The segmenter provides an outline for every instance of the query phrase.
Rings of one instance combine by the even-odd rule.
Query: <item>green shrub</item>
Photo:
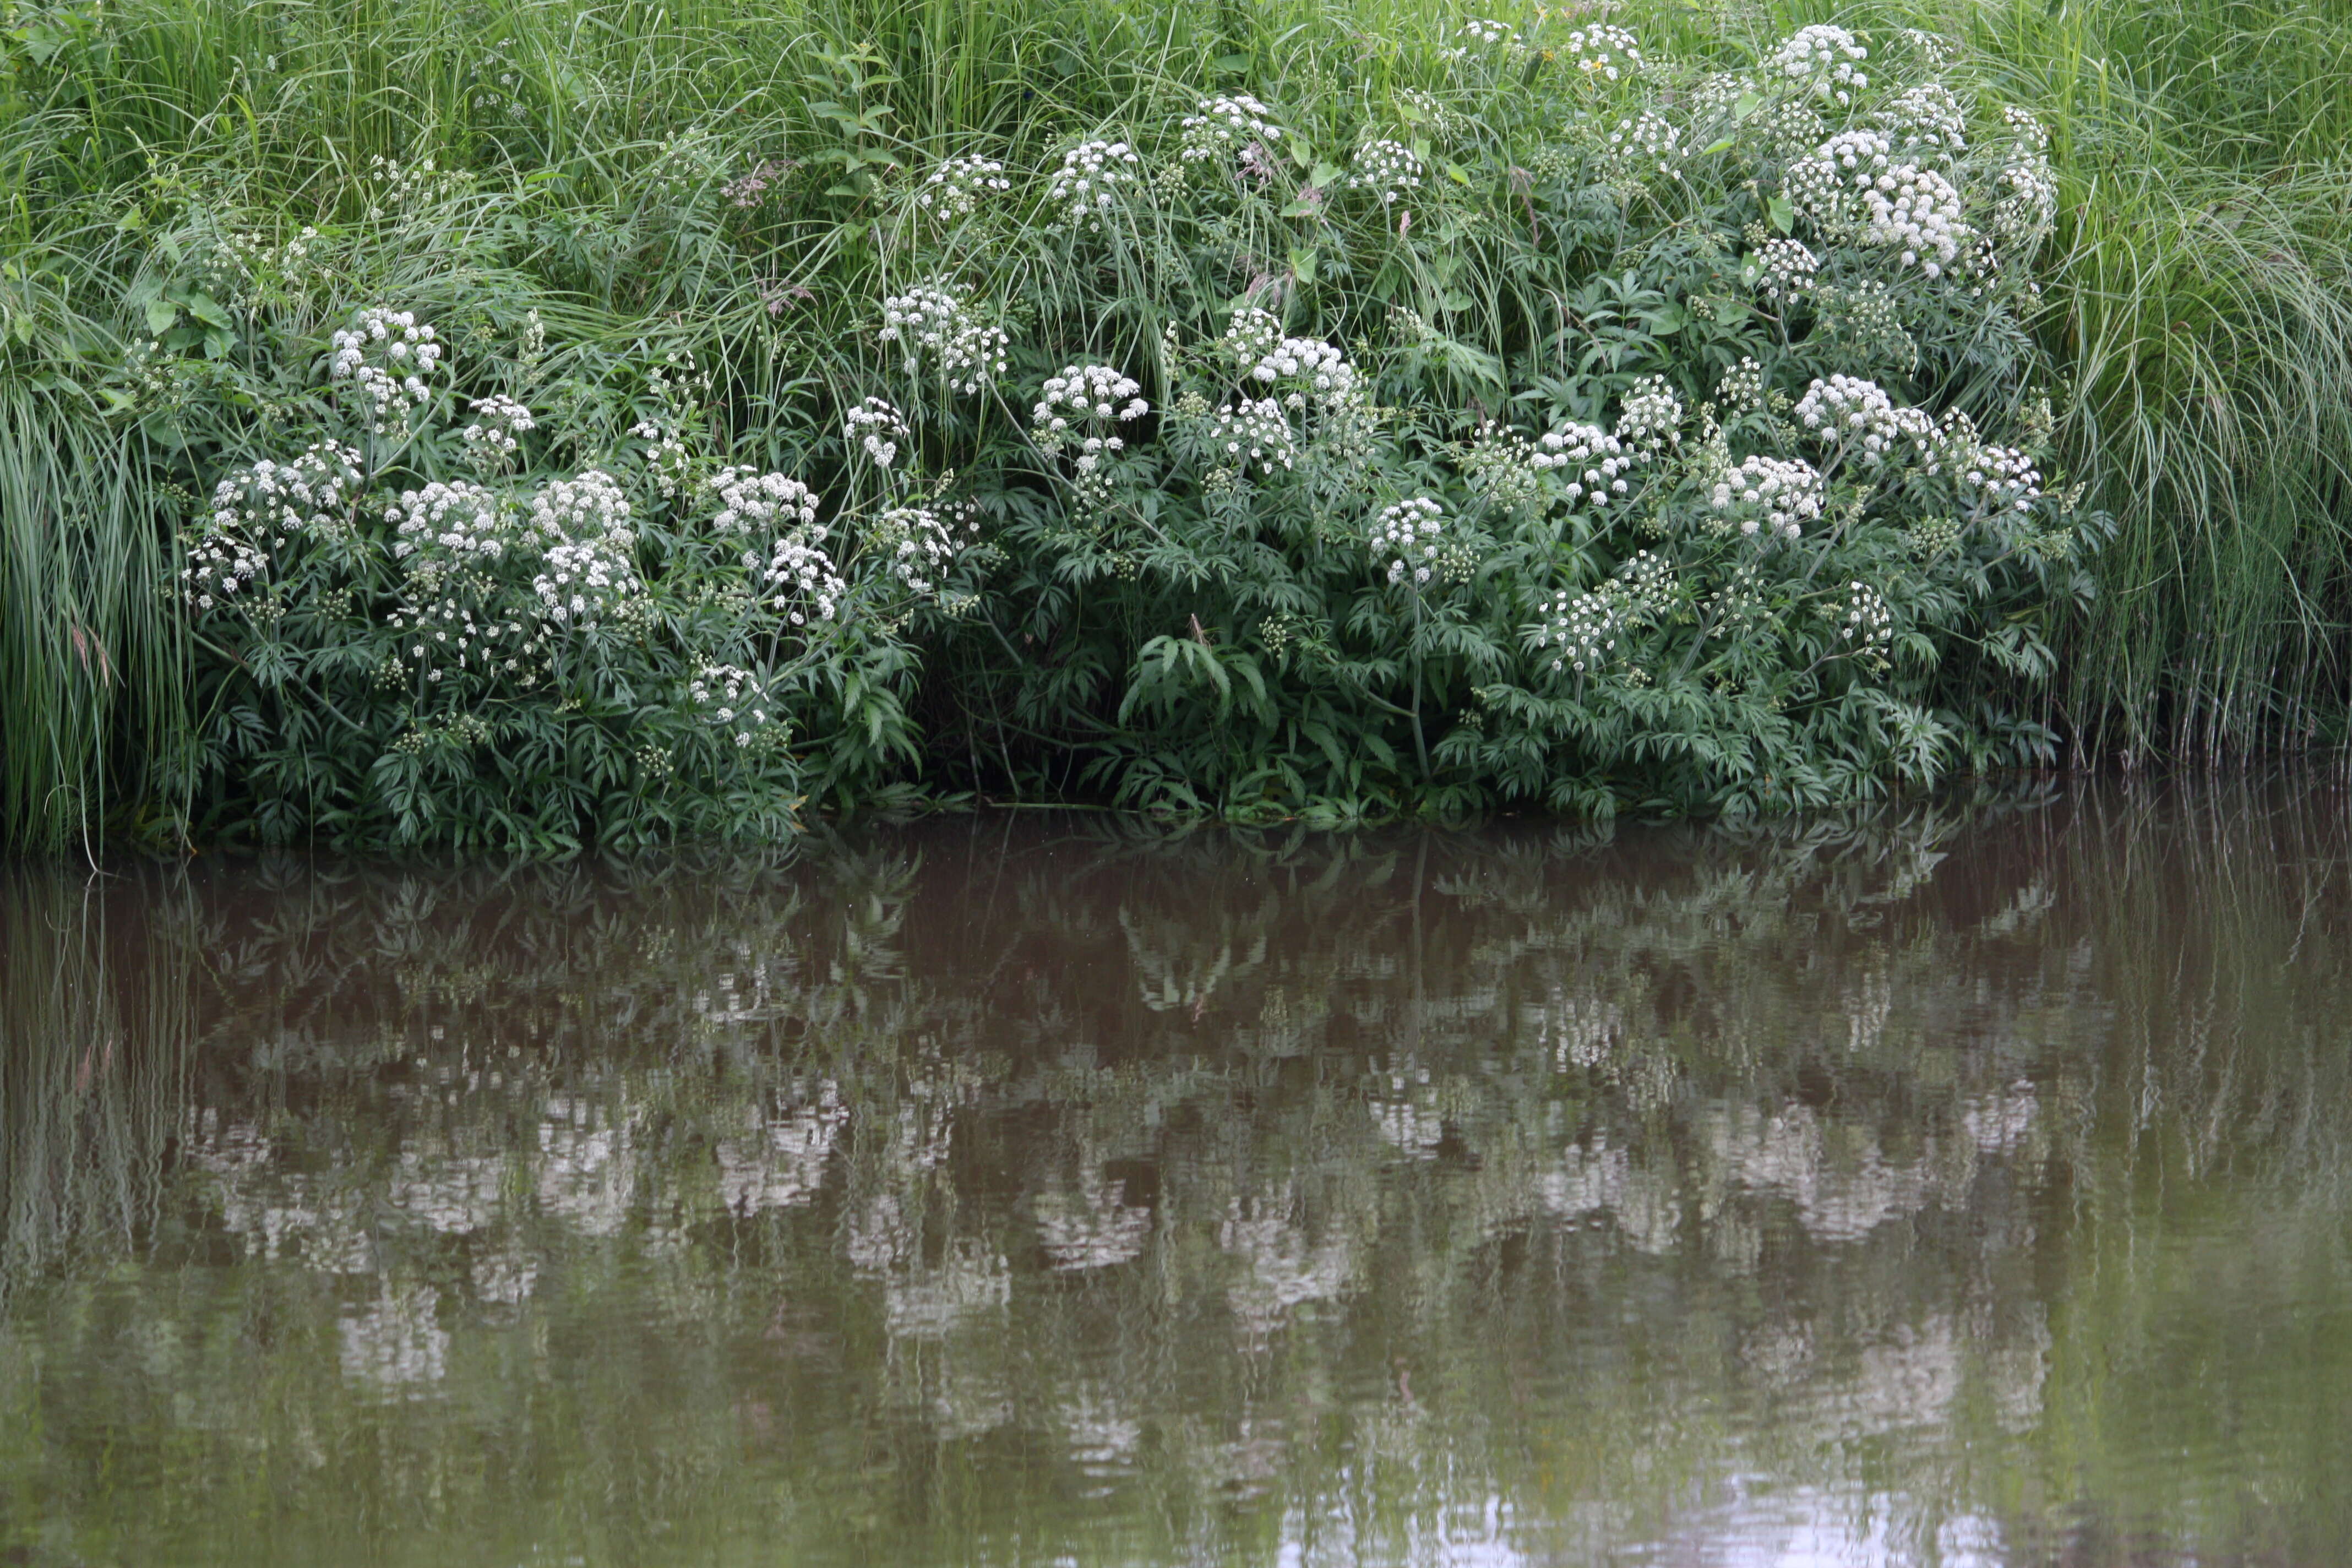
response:
[[[675,117],[484,52],[462,81],[410,83],[461,103],[469,174],[415,161],[309,168],[301,221],[208,151],[72,202],[81,267],[114,279],[143,342],[100,382],[118,421],[173,455],[187,507],[193,721],[169,789],[192,835],[529,847],[783,831],[800,797],[866,805],[909,788],[1095,794],[1153,808],[1337,818],[1493,808],[1738,812],[1847,799],[2053,753],[2043,686],[2105,523],[2055,471],[2049,366],[2027,330],[2055,205],[2041,127],[1947,80],[1934,40],[1903,35],[1872,57],[1837,28],[1809,28],[1738,72],[1651,59],[1618,27],[1478,23],[1356,72],[1324,56],[1244,91],[1241,58],[1188,56],[1106,108],[1041,104],[984,133],[922,145],[890,131],[895,82],[859,49],[806,49],[782,108],[756,95]]]

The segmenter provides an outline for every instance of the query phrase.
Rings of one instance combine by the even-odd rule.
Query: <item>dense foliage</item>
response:
[[[152,182],[151,272],[136,296],[154,333],[121,395],[131,411],[199,431],[217,481],[185,537],[199,720],[188,770],[199,832],[545,847],[688,832],[774,834],[805,790],[854,805],[897,782],[1093,790],[1150,807],[1340,818],[1528,802],[1560,810],[1748,810],[1861,796],[1962,767],[2047,760],[2053,739],[2018,700],[2050,667],[2048,616],[2090,589],[2078,560],[2098,535],[2042,478],[2052,427],[2021,313],[2055,212],[2044,131],[2026,114],[1975,111],[1937,77],[1933,40],[1906,39],[1877,58],[1843,28],[1805,28],[1740,72],[1675,68],[1616,26],[1462,27],[1437,88],[1332,94],[1276,108],[1245,93],[1168,89],[1156,119],[1064,128],[1056,156],[976,142],[937,162],[724,158],[690,129],[631,174],[619,193],[660,228],[719,236],[712,256],[763,275],[765,388],[654,343],[595,363],[504,283],[556,242],[537,190],[383,160],[353,182],[359,210],[340,223],[274,226],[203,181]],[[821,273],[798,273],[812,220],[851,203],[861,220]],[[814,335],[858,346],[824,385],[790,377]],[[448,295],[402,286],[426,261]]]
[[[2252,175],[2179,290],[2139,300],[2116,268],[2189,267],[2165,224],[2113,195],[2131,102],[2087,105],[2056,49],[2128,42],[2116,19],[1914,8],[1858,31],[1759,15],[1454,20],[1413,8],[1224,15],[1161,6],[879,7],[362,13],[143,0],[128,9],[16,5],[5,31],[5,146],[24,175],[0,367],[0,650],[11,735],[0,792],[12,835],[47,838],[112,817],[160,836],[534,847],[782,831],[803,799],[849,806],[967,792],[1328,819],[1494,808],[1736,812],[1874,795],[2116,734],[2318,735],[2329,652],[2327,542],[2297,519],[2328,497],[2329,324],[2319,240],[2264,205],[2304,176]],[[2268,115],[2214,112],[2232,167],[2311,158],[2323,47],[2271,78]],[[2183,505],[2220,531],[2196,557],[2149,535],[2149,507]],[[2148,598],[2210,580],[2210,614]],[[2190,30],[2241,78],[2237,33]],[[2276,426],[2276,462],[2230,455]]]

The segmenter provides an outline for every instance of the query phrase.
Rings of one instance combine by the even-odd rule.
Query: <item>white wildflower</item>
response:
[[[1371,530],[1370,545],[1375,563],[1384,567],[1388,583],[1409,583],[1417,589],[1429,584],[1439,571],[1441,542],[1444,531],[1444,509],[1436,500],[1418,496],[1391,505],[1382,510]]]
[[[1384,205],[1391,205],[1410,190],[1420,187],[1423,176],[1422,161],[1411,149],[1395,141],[1381,139],[1366,142],[1357,152],[1348,188],[1371,190]]]
[[[1052,177],[1047,195],[1047,205],[1073,226],[1101,232],[1103,216],[1118,206],[1119,191],[1134,184],[1140,158],[1126,142],[1089,141],[1064,153],[1061,169]]]

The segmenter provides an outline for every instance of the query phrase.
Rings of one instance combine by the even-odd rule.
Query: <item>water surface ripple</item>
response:
[[[787,853],[516,868],[374,867],[295,857],[0,874],[0,1563],[37,1564],[2336,1564],[2352,1550],[2352,838],[2341,794],[2283,784],[2074,793],[1726,830],[1166,834],[1088,819],[985,816],[857,831]]]

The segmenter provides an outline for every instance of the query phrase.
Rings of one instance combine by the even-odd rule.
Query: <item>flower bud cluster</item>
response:
[[[1376,564],[1384,564],[1388,582],[1393,584],[1408,581],[1416,588],[1427,584],[1438,572],[1444,529],[1444,509],[1436,500],[1418,496],[1386,507],[1376,521],[1370,534],[1370,546]]]
[[[1568,476],[1563,490],[1571,506],[1590,497],[1592,506],[1603,508],[1630,490],[1625,475],[1640,459],[1620,437],[1595,426],[1571,423],[1539,437],[1529,465],[1537,469],[1565,472]]]
[[[1206,98],[1200,101],[1198,113],[1181,119],[1181,158],[1187,162],[1203,162],[1235,155],[1254,143],[1276,142],[1285,133],[1271,119],[1272,111],[1261,101],[1247,94]]]
[[[1684,406],[1662,375],[1638,379],[1623,401],[1615,429],[1616,437],[1633,452],[1650,454],[1680,445]]]
[[[991,198],[1010,193],[1013,186],[1002,162],[976,155],[949,159],[931,172],[916,198],[918,205],[950,220],[968,218]]]
[[[2045,153],[2021,147],[1997,177],[1998,195],[1992,209],[1990,224],[1994,238],[2004,245],[2021,249],[2039,242],[2054,226],[2058,202],[2055,178]]]
[[[1800,539],[1805,524],[1819,519],[1824,506],[1823,477],[1807,462],[1750,456],[1716,482],[1710,497],[1711,508],[1747,537]]]
[[[1769,76],[1811,96],[1832,99],[1842,107],[1851,105],[1853,94],[1867,89],[1869,79],[1857,66],[1867,58],[1867,51],[1848,30],[1832,24],[1805,26],[1780,43],[1764,63]]]
[[[413,313],[370,307],[361,311],[352,328],[337,330],[331,336],[331,374],[333,380],[352,383],[360,396],[363,417],[376,435],[405,429],[410,412],[424,405],[431,397],[430,380],[445,353],[434,326],[418,323]]]
[[[1066,152],[1048,188],[1047,202],[1073,226],[1101,232],[1102,216],[1117,205],[1118,190],[1134,183],[1140,158],[1127,142],[1095,140]]]
[[[981,321],[954,285],[936,280],[886,299],[880,341],[900,346],[909,370],[919,370],[926,355],[934,358],[938,370],[953,390],[975,395],[1006,371],[1009,339],[1004,330]]]
[[[895,464],[902,443],[911,439],[910,430],[901,412],[886,399],[870,395],[857,407],[850,410],[845,418],[845,437],[857,444],[877,466],[887,470]]]
[[[1255,463],[1262,473],[1270,474],[1277,464],[1286,469],[1293,466],[1296,455],[1291,429],[1279,403],[1272,398],[1251,400],[1245,398],[1219,410],[1213,418],[1208,437],[1213,448],[1242,470]]]
[[[1410,149],[1393,140],[1379,139],[1367,142],[1357,152],[1348,183],[1348,188],[1371,190],[1383,205],[1390,205],[1422,184],[1423,166],[1420,158]]]

